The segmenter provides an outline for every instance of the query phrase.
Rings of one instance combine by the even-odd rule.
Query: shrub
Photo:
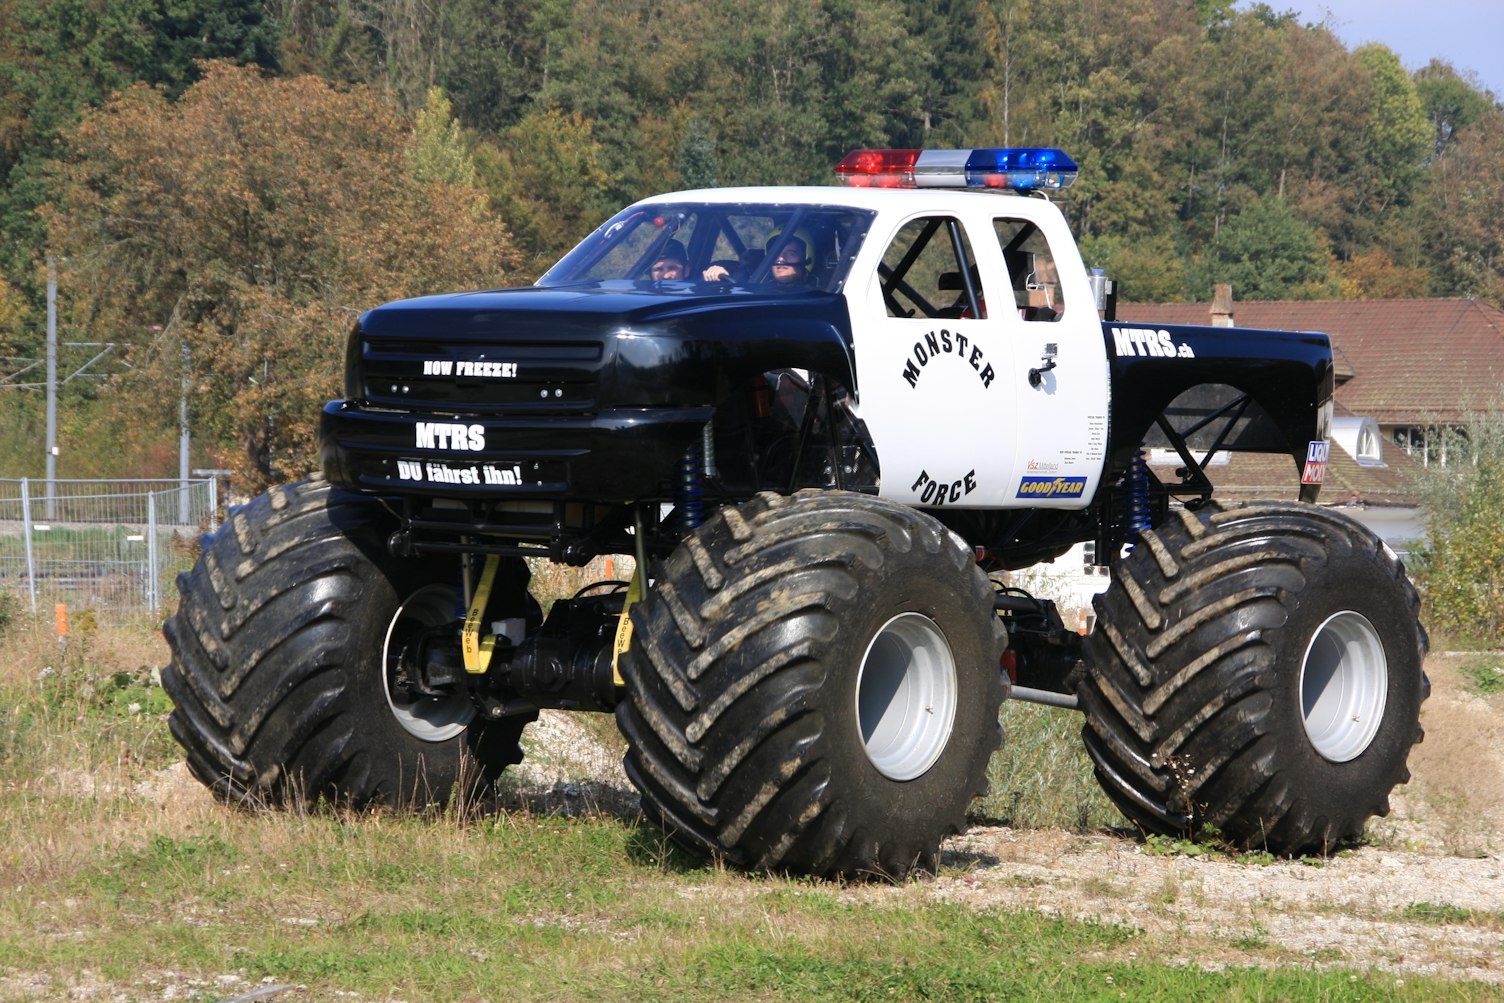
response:
[[[1486,645],[1504,644],[1504,404],[1503,400],[1486,411],[1476,414],[1461,428],[1436,430],[1428,434],[1446,457],[1445,466],[1430,465],[1422,486],[1422,506],[1428,518],[1424,544],[1414,552],[1414,579],[1421,590],[1429,628]]]

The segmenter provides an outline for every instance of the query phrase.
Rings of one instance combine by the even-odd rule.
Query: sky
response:
[[[1504,3],[1499,0],[1431,0],[1419,3],[1414,0],[1266,0],[1275,11],[1297,10],[1301,23],[1327,23],[1350,50],[1369,42],[1380,42],[1396,52],[1405,68],[1413,73],[1437,56],[1451,62],[1458,71],[1474,70],[1481,84],[1504,101]]]

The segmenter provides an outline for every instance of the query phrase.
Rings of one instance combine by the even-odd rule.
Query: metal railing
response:
[[[122,619],[131,614],[160,614],[175,572],[189,568],[197,535],[215,527],[220,516],[217,480],[181,480],[23,480],[0,479],[0,592],[13,592],[36,613],[61,603],[74,610],[91,610],[105,619]]]

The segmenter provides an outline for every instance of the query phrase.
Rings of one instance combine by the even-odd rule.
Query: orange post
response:
[[[66,639],[68,632],[68,612],[66,604],[62,603],[55,604],[55,618],[57,635],[60,641]]]

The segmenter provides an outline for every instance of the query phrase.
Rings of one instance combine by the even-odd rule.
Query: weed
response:
[[[1156,856],[1197,858],[1203,857],[1221,862],[1231,862],[1254,866],[1268,866],[1280,861],[1274,854],[1263,850],[1245,850],[1225,842],[1218,837],[1212,836],[1198,840],[1154,834],[1145,837],[1144,844],[1146,852]]]
[[[1456,906],[1427,902],[1411,903],[1401,910],[1400,915],[1405,919],[1437,925],[1467,923],[1471,915],[1470,911]]]
[[[1268,930],[1260,920],[1254,919],[1248,933],[1231,941],[1232,946],[1244,950],[1262,950],[1269,947]]]
[[[1487,696],[1504,692],[1504,664],[1498,656],[1477,656],[1466,659],[1457,666],[1457,670],[1477,693]]]

